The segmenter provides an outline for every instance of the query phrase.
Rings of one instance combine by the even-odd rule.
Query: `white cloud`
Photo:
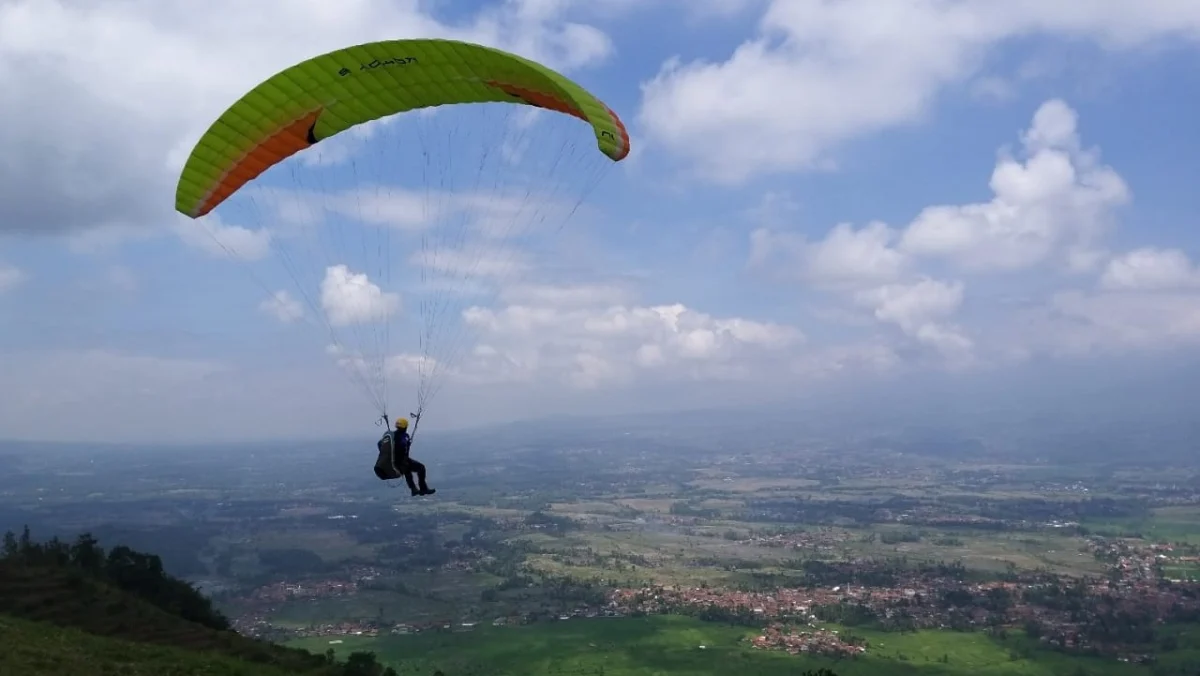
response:
[[[1101,286],[1106,289],[1115,290],[1141,290],[1148,291],[1182,289],[1192,287],[1200,287],[1200,269],[1193,265],[1185,253],[1177,249],[1140,248],[1129,252],[1122,256],[1110,260],[1101,278]]]
[[[505,239],[527,235],[541,226],[556,227],[569,214],[574,204],[530,190],[538,181],[518,181],[522,186],[520,190],[498,186],[493,192],[478,190],[412,190],[389,185],[366,185],[354,190],[319,196],[298,194],[265,188],[277,211],[293,222],[313,222],[313,216],[323,210],[367,224],[409,231],[418,231],[436,228],[458,232],[470,231],[489,239]],[[512,196],[512,192],[528,192],[522,197]],[[431,184],[439,179],[430,179]]]
[[[285,290],[278,290],[268,299],[263,301],[259,306],[260,310],[274,317],[284,323],[291,323],[303,318],[305,315],[303,307],[300,302],[295,299]]]
[[[951,284],[930,279],[924,279],[914,284],[893,284],[858,293],[857,297],[861,302],[872,306],[877,317],[883,320],[895,323],[906,330],[914,330],[921,324],[931,319],[942,318],[955,312],[963,301],[963,285],[959,283]]]
[[[898,326],[905,334],[919,342],[934,348],[944,356],[951,358],[957,363],[968,358],[973,343],[961,330],[944,322],[958,310],[963,301],[964,285],[960,282],[949,283],[926,278],[913,283],[892,284],[858,292],[854,299],[861,305],[870,308],[878,320]]]
[[[512,305],[536,305],[560,307],[605,306],[623,305],[630,302],[633,294],[630,289],[613,284],[582,284],[566,285],[521,284],[505,287],[499,295],[499,300]]]
[[[1076,131],[1077,114],[1061,100],[1048,100],[1037,109],[1029,129],[1022,133],[1025,162],[1001,155],[989,183],[996,196],[989,203],[928,206],[901,232],[877,221],[857,230],[847,223],[835,225],[823,239],[812,243],[806,235],[762,227],[751,234],[750,264],[778,265],[800,279],[829,287],[854,287],[895,280],[909,274],[921,258],[944,258],[966,271],[1005,271],[1028,267],[1061,252],[1070,269],[1092,269],[1107,255],[1096,246],[1116,220],[1116,209],[1130,201],[1130,192],[1123,179],[1111,168],[1096,162],[1097,153],[1083,151]]]
[[[652,306],[610,304],[619,297],[614,291],[592,287],[573,287],[561,290],[549,288],[522,291],[520,295],[536,304],[510,305],[497,310],[472,306],[463,315],[469,326],[479,331],[481,345],[458,370],[478,377],[529,378],[537,376],[559,378],[576,387],[593,388],[606,383],[630,383],[642,372],[652,372],[658,378],[725,379],[767,375],[761,360],[791,355],[791,349],[803,343],[803,334],[793,327],[738,318],[717,318],[679,304]]]
[[[1024,163],[1003,156],[997,164],[989,184],[996,196],[988,203],[926,207],[904,232],[900,245],[903,251],[917,256],[946,258],[966,270],[984,271],[1026,268],[1043,261],[1062,248],[1067,249],[1069,268],[1085,267],[1100,260],[1093,252],[1094,244],[1114,222],[1114,210],[1130,201],[1130,193],[1122,178],[1111,168],[1097,164],[1093,156],[1079,151],[1075,113],[1063,102],[1054,99],[1041,105],[1023,139],[1027,159]]]
[[[826,287],[856,287],[866,284],[885,282],[896,279],[908,270],[908,259],[893,247],[898,234],[882,222],[873,222],[857,231],[849,224],[837,224],[822,241],[810,243],[805,236],[787,232],[776,232],[764,228],[756,230],[751,234],[751,264],[760,266],[778,264],[789,275]]]
[[[1013,99],[1017,94],[1016,87],[1010,82],[1003,78],[994,76],[988,76],[977,79],[972,86],[972,92],[974,96],[986,101],[1004,102]]]
[[[408,190],[387,186],[365,186],[359,189],[331,195],[321,200],[321,205],[329,211],[358,220],[366,224],[390,227],[402,230],[423,230],[437,222],[437,214],[433,213],[423,191]]]
[[[432,271],[459,279],[472,279],[476,277],[493,278],[505,278],[530,269],[532,264],[525,253],[510,247],[476,244],[469,248],[417,251],[410,256],[410,262]]]
[[[878,322],[896,327],[908,339],[932,349],[953,367],[976,363],[980,348],[998,349],[994,344],[981,345],[953,320],[964,300],[965,283],[935,280],[921,267],[942,259],[968,273],[1013,273],[1058,255],[1069,271],[1093,270],[1107,259],[1102,240],[1116,221],[1115,209],[1131,199],[1127,186],[1115,171],[1096,162],[1097,153],[1084,151],[1077,134],[1077,114],[1060,100],[1050,100],[1038,108],[1028,129],[1020,135],[1027,159],[1024,164],[1002,154],[990,182],[996,197],[988,203],[926,207],[904,230],[897,231],[878,221],[857,230],[847,223],[837,224],[820,240],[777,228],[759,228],[750,235],[750,264],[775,270],[808,285],[834,291],[839,298],[871,313]],[[1187,284],[1196,273],[1182,252],[1139,250],[1109,262],[1101,284],[1106,288],[1143,288]],[[1014,335],[1012,343],[999,349],[1009,354],[1025,341]]]
[[[20,269],[12,265],[0,264],[0,293],[6,292],[15,288],[24,282],[27,278],[27,274]]]
[[[299,163],[309,167],[325,167],[342,164],[350,160],[376,137],[379,131],[394,122],[394,118],[385,117],[357,125],[331,138],[324,140],[309,152],[300,153],[296,158]]]
[[[1000,338],[1024,356],[1040,353],[1064,356],[1112,355],[1137,351],[1153,351],[1184,347],[1200,347],[1200,271],[1181,250],[1146,248],[1133,250],[1109,260],[1099,279],[1099,291],[1089,292],[1075,290],[1056,292],[1045,303],[1018,314],[1010,329],[1003,332]]]
[[[813,350],[795,357],[790,365],[790,371],[798,377],[810,379],[844,377],[854,374],[880,374],[892,372],[902,366],[903,360],[893,346],[880,342],[841,344]]]
[[[438,361],[426,355],[407,354],[389,356],[385,361],[386,372],[390,378],[410,379],[422,373],[428,373],[438,367]]]
[[[376,387],[380,377],[403,382],[410,384],[415,384],[420,376],[432,374],[434,370],[442,367],[438,360],[429,355],[410,353],[404,353],[392,355],[371,354],[369,358],[360,351],[349,349],[342,345],[326,345],[326,354],[333,358],[336,364],[356,379],[355,386],[360,387],[368,383],[372,389]],[[445,370],[449,373],[454,372],[453,368]],[[378,392],[379,397],[384,393]]]
[[[366,273],[353,273],[345,264],[328,267],[320,288],[320,300],[329,322],[334,327],[382,321],[399,311],[401,303],[399,294],[392,292],[385,292],[378,286],[370,281]]]
[[[983,68],[986,54],[1006,40],[1035,35],[1062,35],[1092,41],[1114,50],[1140,47],[1169,36],[1195,40],[1200,34],[1200,4],[1185,0],[1059,2],[982,0],[885,2],[874,0],[771,0],[760,22],[758,34],[740,45],[725,62],[671,60],[643,87],[644,101],[638,118],[650,142],[678,153],[702,176],[719,181],[740,182],[755,174],[818,165],[839,142],[921,119],[944,87],[965,81]]]
[[[1065,355],[1111,354],[1200,346],[1200,292],[1152,292],[1122,291],[1099,293],[1067,291],[1055,294],[1045,306],[1031,311],[1020,318],[1020,336],[1005,336],[1014,344],[1023,346],[1026,352]]]
[[[237,225],[226,225],[214,214],[202,219],[192,219],[181,217],[176,218],[175,232],[184,243],[211,255],[228,257],[245,261],[256,261],[265,258],[271,251],[272,236],[266,229],[253,230]]]
[[[1123,179],[1112,168],[1099,164],[1097,151],[1084,149],[1077,133],[1077,113],[1060,100],[1049,100],[1038,108],[1028,129],[1021,134],[1024,163],[1002,153],[990,181],[995,197],[988,203],[926,207],[905,229],[897,231],[878,221],[856,231],[850,224],[837,224],[820,240],[778,228],[761,228],[751,233],[749,263],[777,271],[813,287],[834,291],[838,298],[868,311],[879,322],[897,327],[908,339],[935,350],[951,366],[977,365],[990,358],[1005,360],[1044,351],[1074,351],[1064,345],[1145,345],[1156,332],[1169,344],[1188,332],[1187,296],[1166,296],[1098,294],[1054,296],[1039,310],[1019,312],[1006,322],[1013,326],[1036,325],[1037,330],[974,331],[953,321],[964,299],[965,283],[934,280],[925,267],[945,262],[966,274],[1019,274],[1038,263],[1057,261],[1071,273],[1100,271],[1099,287],[1106,291],[1166,291],[1200,288],[1200,271],[1180,249],[1140,248],[1112,258],[1104,241],[1118,221],[1117,209],[1130,201],[1131,194]],[[1146,298],[1144,325],[1119,329],[1120,322],[1134,317],[1124,306],[1135,298]],[[1092,309],[1112,306],[1115,315],[1103,319]],[[1014,312],[1014,308],[997,305],[987,308],[994,312]],[[1177,319],[1168,319],[1167,307],[1180,311]]]

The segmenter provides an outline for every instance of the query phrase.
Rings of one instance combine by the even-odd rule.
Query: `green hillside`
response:
[[[81,674],[136,676],[280,676],[297,672],[281,667],[253,663],[227,655],[97,636],[78,630],[60,627],[46,622],[36,622],[0,615],[0,670],[0,674],[20,674],[24,676],[57,676]]]
[[[6,533],[0,568],[0,646],[0,674],[114,674],[211,675],[272,676],[276,674],[306,674],[312,676],[388,676],[395,673],[376,664],[372,653],[353,654],[344,663],[333,663],[325,656],[244,637],[229,629],[227,620],[192,586],[165,573],[158,557],[117,546],[107,553],[86,533],[71,545],[54,539],[45,543],[32,542],[27,531],[19,538]]]

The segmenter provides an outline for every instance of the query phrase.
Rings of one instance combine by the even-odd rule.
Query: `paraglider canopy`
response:
[[[623,123],[609,107],[569,79],[541,65],[510,53],[476,44],[436,39],[415,39],[367,43],[323,54],[288,68],[256,86],[221,115],[197,143],[185,165],[176,190],[176,210],[193,218],[206,214],[263,171],[298,152],[357,125],[405,111],[450,104],[493,102],[519,103],[572,115],[592,124],[600,151],[617,162],[629,154],[630,140]]]
[[[418,382],[412,434],[425,407],[464,352],[472,355],[466,334],[479,327],[466,316],[523,269],[493,256],[519,236],[557,233],[599,181],[607,167],[629,155],[630,138],[620,118],[602,101],[578,84],[543,65],[494,48],[454,40],[406,39],[360,44],[317,56],[281,71],[250,90],[215,120],[195,145],[182,170],[176,190],[175,208],[232,257],[250,265],[217,236],[219,228],[256,221],[298,294],[298,300],[251,271],[271,302],[286,306],[280,321],[304,320],[321,328],[331,353],[387,420],[389,375],[403,369]],[[415,350],[396,354],[391,345],[402,289],[422,321]],[[329,144],[362,140],[360,152],[338,155]],[[580,133],[590,126],[594,141]]]

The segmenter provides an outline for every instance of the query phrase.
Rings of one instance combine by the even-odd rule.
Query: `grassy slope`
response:
[[[762,676],[792,676],[804,669],[830,668],[840,676],[892,675],[899,676],[1069,676],[1081,668],[1091,676],[1150,676],[1149,668],[1033,650],[1030,658],[1014,658],[1009,648],[983,635],[948,632],[921,632],[917,634],[886,634],[853,630],[871,642],[868,656],[850,660],[811,658],[751,649],[740,640],[754,631],[679,617],[661,616],[644,618],[575,620],[516,628],[481,627],[469,633],[436,633],[380,638],[342,637],[343,643],[330,645],[329,638],[304,639],[291,643],[318,652],[332,647],[340,658],[353,650],[372,650],[402,676],[428,675],[438,669],[456,676],[617,676],[700,676],[735,674]],[[937,661],[945,655],[950,659],[947,665]]]
[[[0,614],[21,619],[59,628],[72,628],[96,636],[98,640],[108,638],[206,653],[214,659],[240,659],[260,665],[273,664],[291,673],[320,673],[315,657],[267,643],[240,636],[234,632],[221,632],[187,621],[121,591],[67,570],[32,568],[0,564]],[[31,626],[26,622],[19,627]]]
[[[82,631],[0,615],[0,666],[0,674],[19,674],[23,676],[61,676],[65,674],[81,674],[135,676],[281,676],[292,672],[273,666],[252,664],[235,658],[211,653],[199,653],[189,650],[96,636]]]

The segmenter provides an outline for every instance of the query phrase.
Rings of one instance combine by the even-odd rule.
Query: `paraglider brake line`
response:
[[[414,413],[409,414],[413,421],[411,432],[409,434],[410,439],[414,438],[423,412],[423,407],[418,407],[418,410]],[[383,426],[390,429],[390,422],[388,414],[384,413],[375,422],[376,426],[380,426],[381,422]]]
[[[419,406],[417,411],[414,413],[410,413],[410,415],[413,419],[413,425],[412,430],[409,435],[410,440],[414,439],[420,420],[424,408]]]

